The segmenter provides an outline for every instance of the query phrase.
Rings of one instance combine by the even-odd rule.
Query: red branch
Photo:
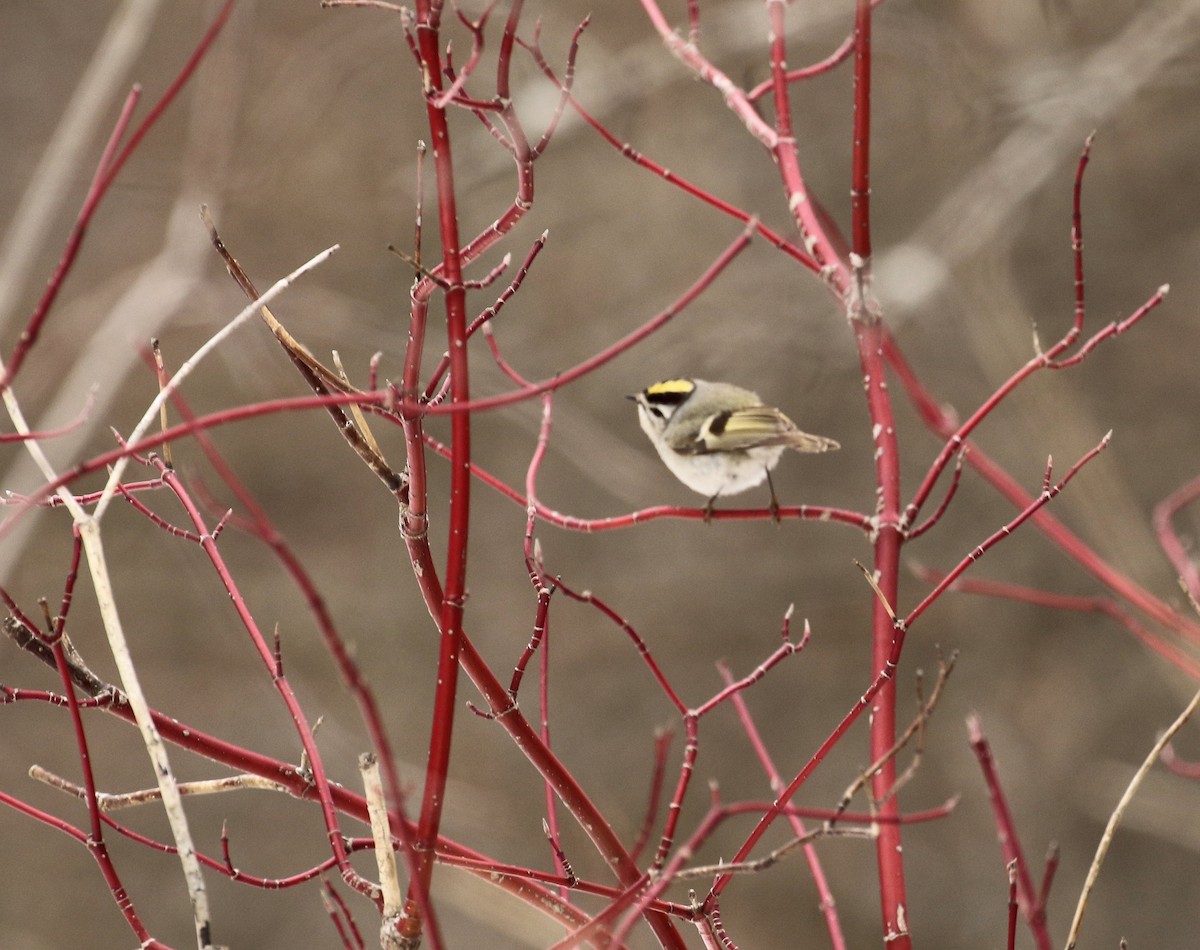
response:
[[[57,266],[17,342],[0,379],[0,393],[9,387],[38,338],[42,326],[76,258],[96,209],[127,160],[190,78],[216,39],[232,11],[235,0],[227,0],[213,22],[176,76],[161,97],[137,127],[116,157],[112,155],[131,118],[132,110],[141,92],[136,86],[126,101],[102,157]]]
[[[287,709],[307,758],[311,777],[321,809],[329,842],[344,881],[361,893],[372,894],[374,886],[359,875],[349,863],[323,760],[313,736],[312,729],[287,679],[280,670],[277,652],[268,644],[243,597],[199,509],[175,472],[155,457],[154,462],[164,482],[176,496],[200,536],[200,543],[226,591],[244,629],[250,638],[272,680],[273,685]]]
[[[961,577],[951,583],[946,591],[998,597],[1036,605],[1052,609],[1100,613],[1126,629],[1148,648],[1195,679],[1200,680],[1200,661],[1148,629],[1111,597],[1070,595],[1034,589],[1018,585],[980,579],[969,579]],[[944,580],[946,574],[918,566],[915,570],[917,576],[936,584]]]
[[[1052,944],[1046,921],[1046,907],[1035,890],[1027,862],[1021,849],[1014,822],[991,753],[990,747],[983,733],[978,715],[971,714],[967,721],[971,745],[982,769],[992,805],[1003,858],[1006,865],[1015,869],[1017,899],[1039,950],[1050,950]]]
[[[1171,524],[1176,513],[1200,497],[1200,476],[1179,488],[1156,506],[1153,519],[1158,541],[1175,569],[1183,585],[1194,601],[1200,601],[1200,563],[1190,555]]]
[[[804,854],[820,900],[820,905],[830,937],[830,944],[833,950],[845,950],[846,942],[836,907],[835,900],[815,845],[811,842],[804,845]],[[784,790],[784,781],[764,743],[741,693],[732,696],[733,705],[743,729],[769,781],[772,792],[777,795]],[[805,836],[806,828],[800,815],[790,811],[787,816],[793,832],[798,837]],[[719,672],[726,683],[732,684],[732,676],[723,662],[718,665]]]

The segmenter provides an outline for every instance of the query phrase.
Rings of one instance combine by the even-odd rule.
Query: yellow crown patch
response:
[[[678,395],[688,395],[695,389],[695,383],[689,379],[672,379],[662,381],[649,386],[646,390],[647,396]]]

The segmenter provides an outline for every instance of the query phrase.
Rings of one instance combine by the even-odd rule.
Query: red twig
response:
[[[21,497],[21,507],[30,508],[55,504],[46,500],[59,488],[68,485],[88,474],[105,469],[111,464],[125,457],[137,458],[139,454],[156,449],[165,442],[173,441],[191,433],[266,415],[353,404],[366,405],[381,405],[388,401],[387,393],[331,393],[327,394],[271,400],[227,408],[177,424],[155,434],[149,434],[135,443],[123,445],[77,464],[31,494]],[[0,540],[4,537],[22,513],[20,507],[12,517],[0,525]],[[90,501],[100,498],[98,492],[78,496]]]
[[[905,510],[905,521],[910,524],[928,498],[934,485],[953,456],[960,451],[970,434],[1027,378],[1042,368],[1060,369],[1079,364],[1100,342],[1119,335],[1140,321],[1162,302],[1169,288],[1164,285],[1141,306],[1121,321],[1115,321],[1092,336],[1070,357],[1063,356],[1075,343],[1083,332],[1086,313],[1085,306],[1081,201],[1083,178],[1089,159],[1092,139],[1089,135],[1078,161],[1073,186],[1072,239],[1074,286],[1074,308],[1072,324],[1059,340],[1045,352],[1039,351],[1003,384],[962,424],[956,426],[940,408],[936,408],[916,377],[908,367],[891,337],[886,341],[888,362],[904,383],[911,399],[917,404],[928,423],[948,439]]]
[[[890,650],[866,691],[847,713],[817,750],[777,797],[774,805],[761,819],[732,859],[736,863],[744,860],[768,828],[782,813],[791,798],[868,707],[877,715],[882,702],[875,702],[886,685],[893,682],[907,631],[912,623],[948,584],[941,585],[904,619],[895,616],[883,584],[876,581],[880,607],[892,630]],[[1102,448],[1103,442],[1077,462],[1059,485],[1050,487],[1047,481],[1042,495],[1015,519],[990,538],[957,566],[956,571],[960,573],[975,560],[1050,500],[1080,468]],[[881,832],[895,824],[897,799],[889,796],[884,803],[894,807],[881,814]],[[716,900],[732,878],[726,874],[719,877],[709,892],[709,897]],[[876,797],[881,801],[895,782],[890,775],[890,781]],[[890,747],[876,756],[876,761],[883,760]],[[881,767],[875,778],[885,771]]]
[[[1168,743],[1164,748],[1160,758],[1163,763],[1172,773],[1188,779],[1200,779],[1200,762],[1192,762],[1184,760],[1177,755],[1172,744]]]
[[[1039,950],[1048,950],[1052,945],[1046,922],[1045,905],[1038,902],[1038,894],[1034,888],[1028,865],[1022,852],[1013,819],[991,753],[990,747],[983,734],[979,717],[973,713],[967,720],[970,742],[983,772],[994,814],[1003,858],[1015,880],[1017,900],[1023,912]]]
[[[631,858],[636,861],[640,856],[649,838],[656,823],[664,786],[666,770],[666,759],[673,736],[670,730],[664,729],[656,732],[654,744],[653,767],[645,817],[634,843],[630,849]]]
[[[484,46],[484,30],[488,18],[497,3],[493,0],[484,9],[477,20],[473,21],[464,15],[456,3],[454,7],[459,20],[472,35],[472,49],[468,60],[453,81],[451,86],[430,97],[430,103],[433,108],[443,110],[458,98],[468,79],[479,63]]]
[[[1158,540],[1185,588],[1194,600],[1200,600],[1200,563],[1190,555],[1172,525],[1173,518],[1182,509],[1200,497],[1200,476],[1179,488],[1155,507],[1153,521]]]
[[[697,279],[694,283],[669,306],[644,324],[600,352],[551,378],[511,392],[443,406],[431,407],[405,402],[398,408],[413,412],[466,414],[497,408],[524,401],[561,387],[603,366],[658,330],[697,298],[750,242],[753,229],[747,227]]]
[[[286,788],[288,793],[301,800],[316,800],[318,796],[309,771],[222,740],[175,718],[151,709],[151,715],[159,732],[166,741],[232,769],[264,777]],[[505,867],[496,861],[442,837],[438,843],[438,859],[469,869],[551,915],[562,912],[561,921],[569,922],[579,917],[572,909],[559,907],[551,893],[529,882],[537,878],[516,873],[493,875],[491,869]],[[96,681],[89,681],[77,668],[71,668],[72,681],[96,692],[88,699],[79,701],[79,707],[101,709],[133,724],[134,717],[127,701],[118,689]],[[365,799],[334,783],[329,788],[331,797],[340,812],[365,824],[368,820]],[[40,691],[2,687],[5,702],[34,701],[66,708],[68,703],[66,696]],[[8,804],[82,841],[86,834],[65,822],[0,793],[0,803]],[[130,839],[164,853],[173,853],[173,846],[146,838],[102,816],[108,825]],[[198,853],[200,862],[222,873],[227,873],[227,862]],[[346,852],[374,846],[370,839],[346,839]],[[273,889],[289,882],[288,878],[253,878],[265,887]],[[335,857],[302,873],[306,880],[337,862]],[[239,879],[245,878],[245,872],[238,871]]]
[[[434,862],[433,857],[445,799],[454,719],[458,704],[459,659],[462,646],[470,504],[471,416],[461,412],[452,419],[452,448],[446,580],[438,610],[439,650],[424,787],[415,843],[417,858],[409,888],[409,908],[427,904]],[[444,295],[450,358],[451,401],[454,405],[469,401],[469,373],[466,346],[466,297],[462,284],[464,259],[459,235],[450,132],[445,107],[437,102],[442,90],[442,74],[438,7],[429,0],[418,0],[416,7],[416,37],[427,96],[426,115],[432,138],[442,259],[438,270],[447,287]],[[434,920],[420,921],[408,908],[399,933],[407,940],[414,940],[425,930],[434,948],[442,945]],[[407,359],[419,362],[419,353],[410,349]]]
[[[1083,541],[1052,514],[1046,511],[1036,511],[1033,520],[1040,530],[1083,568],[1116,594],[1168,629],[1176,631],[1192,640],[1200,640],[1200,625],[1187,619],[1103,559]],[[903,383],[907,394],[928,426],[951,441],[955,451],[963,442],[953,434],[957,427],[951,415],[942,408],[924,387],[890,336],[885,342],[885,354],[889,364]],[[966,461],[975,469],[1017,508],[1025,508],[1032,499],[1020,485],[975,444],[971,442]],[[1157,294],[1146,306],[1162,298]]]
[[[0,790],[0,802],[26,816],[63,833],[87,847],[97,864],[114,899],[126,920],[140,939],[139,950],[172,950],[168,946],[151,937],[140,920],[126,890],[120,880],[102,841],[95,846],[91,835],[67,821],[33,806]]]
[[[0,499],[0,504],[8,506],[51,508],[63,507],[66,503],[61,496],[55,495],[47,496],[40,492],[33,496],[26,495],[16,492],[6,492]],[[143,481],[122,483],[122,490],[128,494],[132,494],[163,490],[161,479],[155,478]],[[96,503],[104,495],[103,490],[72,495],[73,500],[78,504],[85,507]]]
[[[987,580],[960,577],[948,587],[946,591],[1000,597],[1054,609],[1100,613],[1123,627],[1150,649],[1178,668],[1200,680],[1200,661],[1148,629],[1111,597],[1071,595],[1039,590],[1018,585]],[[935,585],[945,579],[945,573],[917,566],[914,573]]]
[[[926,532],[936,524],[946,512],[956,493],[961,479],[963,457],[966,453],[965,447],[958,455],[950,484],[940,505],[926,521],[908,531],[907,539],[911,541]]]
[[[77,429],[85,422],[95,400],[95,391],[89,393],[84,406],[74,420],[62,426],[52,429],[29,432],[28,434],[14,433],[6,433],[0,434],[0,444],[28,441],[30,440],[45,441],[67,434]]]
[[[1008,915],[1008,925],[1006,946],[1007,950],[1015,950],[1019,906],[1017,895],[1018,870],[1016,861],[1010,861],[1007,870],[1009,882]]]
[[[50,647],[61,680],[75,738],[76,747],[84,784],[84,799],[88,812],[89,830],[85,838],[80,834],[103,876],[115,904],[144,947],[155,943],[143,923],[122,883],[104,839],[102,820],[97,800],[97,793],[91,755],[62,634],[71,602],[80,562],[82,544],[77,531],[73,539],[72,553],[59,614],[53,624]],[[69,827],[64,823],[53,822],[60,830],[67,831]],[[26,813],[39,817],[30,809],[22,808]]]
[[[1048,904],[1050,892],[1059,863],[1059,849],[1057,843],[1051,842],[1047,851],[1041,885],[1038,892],[1036,905],[1044,909]]]
[[[870,224],[870,181],[872,29],[872,3],[867,0],[857,0],[854,33],[854,99],[851,183],[851,236],[853,253],[863,262],[870,262],[872,255]]]
[[[548,238],[548,232],[543,232],[533,245],[510,283],[491,306],[482,311],[467,327],[466,334],[468,338],[472,336],[482,327],[485,333],[490,333],[491,323],[508,301],[519,289],[535,260],[544,247]],[[432,400],[449,367],[449,352],[443,356],[431,374],[425,390],[425,400]]]
[[[363,950],[365,943],[354,921],[344,900],[328,880],[324,880],[321,894],[325,908],[346,950]]]
[[[785,622],[784,642],[749,674],[741,679],[729,682],[726,687],[700,705],[690,709],[682,710],[685,740],[684,753],[675,790],[668,808],[668,816],[660,841],[659,847],[651,866],[653,873],[661,870],[674,843],[678,819],[695,769],[695,764],[699,751],[699,720],[714,708],[757,682],[773,667],[786,658],[803,650],[811,634],[808,623],[799,642],[791,642]]]
[[[719,211],[748,225],[753,224],[758,235],[815,273],[819,273],[820,267],[805,250],[757,220],[754,215],[723,200],[638,151],[630,144],[621,140],[598,119],[570,92],[569,70],[560,81],[541,52],[535,31],[535,39],[524,44],[543,73],[563,91],[572,107],[581,118],[623,157],[689,195],[709,205]],[[579,38],[589,22],[586,18],[575,32],[568,60],[568,71],[573,65],[573,59]]]
[[[200,543],[227,592],[245,630],[270,674],[274,685],[288,711],[308,760],[308,766],[320,805],[331,848],[337,860],[340,873],[347,884],[364,894],[371,894],[374,889],[370,882],[360,876],[349,863],[337,814],[322,758],[314,740],[311,727],[287,679],[280,671],[277,656],[258,627],[217,546],[211,531],[207,529],[202,515],[176,473],[156,458],[155,463],[164,482],[175,495],[200,535]]]
[[[123,486],[118,483],[117,492],[127,499],[132,507],[158,527],[162,529],[168,534],[195,543],[201,543],[200,536],[170,523],[147,507],[144,503],[125,491]],[[213,535],[214,539],[219,532],[221,525],[214,529]]]
[[[846,944],[833,894],[815,846],[811,842],[804,845],[804,854],[820,900],[820,905],[833,950],[845,950]],[[742,727],[768,779],[772,793],[777,795],[785,789],[783,779],[763,741],[741,693],[732,696],[732,702]],[[796,837],[803,837],[807,832],[801,816],[789,810],[787,817]],[[727,684],[732,684],[732,677],[726,665],[722,661],[718,666],[719,672]]]
[[[639,872],[608,822],[560,760],[552,754],[518,708],[512,707],[508,694],[467,637],[462,640],[462,665],[493,711],[505,711],[494,720],[504,728],[516,745],[544,778],[551,782],[559,798],[613,869],[622,885],[627,886],[638,880]],[[410,556],[414,558],[414,573],[430,611],[436,616],[435,607],[441,602],[442,588],[425,538],[409,537]],[[667,947],[682,948],[679,936],[670,925],[652,915],[651,922]]]
[[[96,209],[127,160],[190,78],[214,42],[232,11],[235,0],[227,0],[213,22],[162,96],[132,133],[122,149],[113,157],[116,147],[128,124],[141,91],[136,86],[127,99],[110,138],[56,268],[19,338],[0,378],[0,393],[9,387],[38,338],[42,326],[76,258]]]
[[[404,798],[392,747],[373,691],[347,646],[316,583],[286,539],[278,531],[266,512],[239,478],[204,429],[195,429],[193,435],[209,463],[227,487],[231,490],[246,514],[237,524],[240,528],[258,539],[271,550],[304,598],[346,687],[354,697],[382,769],[394,813],[391,822],[392,831],[401,842],[405,859],[411,864],[414,858],[409,823],[404,814]],[[186,422],[196,418],[187,401],[176,391],[171,402]],[[128,497],[127,486],[122,486],[120,491]]]
[[[1044,476],[1042,493],[1013,519],[996,531],[966,556],[952,569],[939,582],[901,622],[906,629],[948,589],[951,584],[989,549],[1010,535],[1060,492],[1086,464],[1107,447],[1111,439],[1111,432],[1106,434],[1100,442],[1080,458],[1057,484],[1051,484],[1053,466],[1052,459],[1048,461]]]

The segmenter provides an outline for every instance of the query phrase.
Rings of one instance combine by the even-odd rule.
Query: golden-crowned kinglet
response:
[[[640,425],[671,472],[688,487],[709,498],[705,513],[707,521],[717,497],[739,493],[768,481],[771,492],[771,511],[778,521],[778,504],[769,476],[786,447],[803,452],[823,452],[839,448],[837,441],[800,431],[779,409],[764,405],[756,393],[730,384],[693,379],[672,379],[653,384],[641,392],[627,397],[637,403]]]

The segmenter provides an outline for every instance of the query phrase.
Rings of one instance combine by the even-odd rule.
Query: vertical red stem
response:
[[[896,436],[893,410],[887,387],[884,354],[885,332],[869,286],[871,250],[870,225],[870,182],[871,0],[856,0],[851,240],[854,281],[848,304],[864,376],[867,400],[876,445],[877,531],[874,547],[874,574],[883,600],[875,603],[872,628],[872,668],[877,676],[898,658],[903,634],[889,613],[898,603],[899,558],[902,545],[899,446]],[[876,842],[884,942],[892,950],[907,950],[911,946],[900,823],[883,821]],[[881,817],[895,819],[899,813],[898,797],[890,795],[895,782],[895,758],[886,755],[895,743],[895,680],[888,678],[871,701],[870,750],[872,760],[885,762],[872,779],[873,798],[882,802]]]
[[[864,261],[869,261],[872,253],[870,230],[870,155],[871,37],[871,0],[858,0],[856,10],[855,34],[854,87],[855,106],[853,126],[851,205],[851,238],[853,251]]]
[[[416,838],[417,857],[416,868],[410,887],[428,895],[434,864],[434,850],[444,803],[455,711],[458,704],[457,688],[466,574],[470,492],[470,413],[454,413],[451,422],[451,460],[448,547],[444,592],[439,620],[440,644],[434,705],[424,791]],[[452,403],[469,401],[469,382],[466,343],[466,311],[450,137],[445,108],[433,102],[442,85],[438,22],[440,6],[430,0],[418,0],[416,32],[423,70],[435,173],[445,295]]]

